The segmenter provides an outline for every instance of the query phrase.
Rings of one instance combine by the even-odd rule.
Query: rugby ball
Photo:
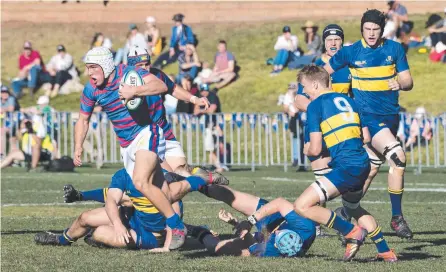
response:
[[[140,86],[144,85],[144,82],[142,78],[136,71],[132,70],[131,70],[124,74],[124,75],[121,80],[121,83],[124,83],[131,86]],[[130,110],[136,110],[141,105],[143,101],[141,97],[136,97],[136,98],[129,100],[125,106]],[[122,100],[122,103],[124,103],[124,100]]]

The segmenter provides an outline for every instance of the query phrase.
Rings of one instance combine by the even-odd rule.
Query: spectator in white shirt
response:
[[[57,45],[57,54],[52,57],[47,65],[47,69],[52,78],[52,84],[51,89],[47,90],[45,95],[52,98],[56,96],[59,92],[60,88],[69,80],[73,79],[78,78],[78,72],[73,62],[72,56],[66,52],[66,48],[62,45]]]
[[[274,47],[277,52],[276,56],[273,63],[273,70],[270,75],[275,75],[281,72],[288,62],[289,58],[289,54],[297,50],[298,44],[298,40],[297,36],[291,34],[291,30],[289,26],[283,26],[283,35],[279,36]]]

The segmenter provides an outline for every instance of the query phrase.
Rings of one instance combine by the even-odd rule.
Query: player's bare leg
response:
[[[367,231],[361,227],[355,226],[349,222],[337,217],[335,213],[328,209],[317,205],[322,202],[325,202],[340,195],[338,190],[325,176],[319,179],[318,183],[314,183],[304,191],[294,203],[294,209],[300,215],[320,224],[324,224],[329,228],[333,228],[345,236],[347,243],[346,250],[343,259],[345,261],[349,261],[355,256],[363,242],[367,234]]]
[[[124,241],[121,241],[115,238],[117,237],[113,226],[109,225],[104,225],[99,227],[93,232],[92,236],[85,240],[87,243],[93,246],[106,246],[116,248],[124,248],[135,249],[136,245],[134,241],[136,241],[137,236],[134,230],[129,230],[131,237],[128,244]]]
[[[388,177],[388,190],[390,197],[392,208],[392,214],[391,227],[396,233],[398,237],[412,239],[413,234],[403,216],[402,209],[402,197],[404,189],[404,175],[406,164],[406,158],[405,153],[400,143],[395,138],[389,129],[385,128],[378,132],[372,139],[372,146],[389,161],[390,167]]]
[[[57,245],[66,246],[70,245],[78,239],[84,236],[89,232],[91,228],[95,228],[103,225],[107,225],[111,224],[108,216],[104,208],[96,208],[98,209],[91,210],[84,212],[78,217],[75,220],[69,228],[62,233],[64,234],[58,234],[46,232],[36,234],[35,239],[35,243],[43,245]]]
[[[186,229],[180,217],[174,211],[168,198],[169,194],[168,186],[166,189],[167,195],[161,189],[165,180],[161,167],[158,161],[158,156],[153,152],[145,150],[137,150],[135,157],[135,165],[132,179],[135,187],[139,191],[149,200],[153,203],[156,208],[167,218],[166,221],[167,225],[171,228],[173,237],[170,249],[176,249],[182,246],[184,243],[186,235]]]

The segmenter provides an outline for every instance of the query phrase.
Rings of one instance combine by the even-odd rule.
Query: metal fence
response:
[[[295,134],[290,131],[291,119],[283,113],[270,114],[256,113],[228,113],[209,116],[195,116],[183,114],[176,114],[168,116],[177,139],[181,142],[189,164],[194,165],[209,165],[209,154],[214,153],[221,162],[230,167],[234,166],[249,167],[254,171],[257,166],[282,166],[286,172],[293,163],[299,166],[306,166],[310,164],[302,154],[304,125],[297,119]],[[446,167],[446,113],[436,116],[419,116],[402,113],[398,135],[403,143],[408,143],[406,147],[407,165],[411,167],[416,167],[420,170],[425,167]],[[111,124],[104,113],[94,113],[91,119],[89,132],[84,147],[84,161],[95,162],[116,163],[121,161],[120,149]],[[59,112],[40,116],[48,135],[57,146],[59,155],[73,156],[74,148],[74,126],[79,113]],[[9,141],[15,130],[19,129],[20,123],[26,116],[22,113],[15,113],[2,116],[2,144],[1,149],[3,155],[13,146],[19,143]]]

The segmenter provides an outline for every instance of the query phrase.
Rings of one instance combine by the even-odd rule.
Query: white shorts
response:
[[[121,147],[121,156],[124,163],[124,166],[128,174],[132,177],[135,163],[135,155],[138,150],[146,150],[154,152],[158,155],[159,159],[163,161],[165,156],[166,148],[166,142],[163,135],[163,131],[160,127],[156,126],[148,126],[139,133],[129,146],[125,147]]]
[[[178,141],[166,140],[166,146],[165,157],[186,157],[181,145],[182,144]]]

